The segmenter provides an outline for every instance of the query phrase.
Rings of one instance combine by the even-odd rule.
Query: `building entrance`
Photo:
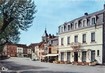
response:
[[[78,62],[78,52],[74,52],[74,61],[77,62]]]

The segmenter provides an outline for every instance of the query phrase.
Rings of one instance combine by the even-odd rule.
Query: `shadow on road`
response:
[[[20,73],[80,73],[78,72],[60,72],[48,71],[25,71]]]
[[[24,65],[16,64],[15,62],[11,61],[7,61],[3,60],[5,61],[0,61],[0,62],[2,65],[10,70],[22,70],[35,69],[42,69],[46,67],[40,67],[34,66]]]

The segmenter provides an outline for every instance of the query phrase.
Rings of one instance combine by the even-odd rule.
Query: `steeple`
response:
[[[46,29],[45,27],[44,35],[42,37],[42,41],[47,42],[48,40],[48,34]]]
[[[48,37],[47,31],[45,27],[45,37]]]

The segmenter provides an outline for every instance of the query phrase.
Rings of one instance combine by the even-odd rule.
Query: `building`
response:
[[[58,37],[56,36],[51,36],[53,37],[49,39],[47,45],[47,55],[46,56],[48,60],[48,62],[52,62],[58,59]]]
[[[39,46],[35,47],[37,48],[37,51],[35,52],[39,53],[39,59],[42,61],[52,62],[56,59],[57,61],[58,57],[58,36],[55,36],[47,33],[47,32],[46,28],[44,34],[42,37],[42,42],[39,43]],[[35,50],[36,50],[36,49],[35,48]],[[39,49],[39,50],[38,51],[38,49]]]
[[[26,44],[24,47],[23,45],[23,55],[24,57],[28,57],[27,50],[29,48]]]
[[[84,16],[77,18],[68,22],[66,22],[58,27],[59,31],[59,35],[58,33],[59,39],[59,61],[63,61],[78,62],[76,63],[81,62],[86,62],[88,63],[96,61],[100,64],[104,64],[105,62],[105,52],[104,54],[105,50],[105,6],[104,4],[104,9],[90,14],[86,13],[85,12]]]
[[[6,55],[9,57],[17,57],[17,46],[16,45],[11,43],[7,43],[7,45],[6,43],[3,50],[5,54]]]
[[[17,57],[24,57],[24,52],[25,50],[23,49],[27,49],[25,47],[27,46],[24,44],[16,44],[17,48]]]
[[[31,56],[32,60],[38,60],[39,58],[39,43],[33,43],[29,45],[31,47],[32,53],[31,52],[32,58]]]
[[[32,55],[32,51],[31,47],[28,47],[27,50],[27,57],[31,57],[30,58],[32,57],[31,53]]]
[[[38,43],[35,47],[35,54],[38,61],[39,59],[39,44],[41,43]]]
[[[40,42],[39,45],[39,59],[40,61],[44,61],[46,53],[45,50],[45,42]]]
[[[24,44],[19,44],[7,43],[6,45],[5,43],[3,50],[3,54],[10,57],[28,57],[28,53],[27,55],[28,50],[27,52],[28,46]]]

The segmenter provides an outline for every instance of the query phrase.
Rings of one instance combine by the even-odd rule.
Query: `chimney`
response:
[[[105,3],[104,5],[104,10],[105,8]]]
[[[87,16],[89,14],[87,12],[83,14]]]

